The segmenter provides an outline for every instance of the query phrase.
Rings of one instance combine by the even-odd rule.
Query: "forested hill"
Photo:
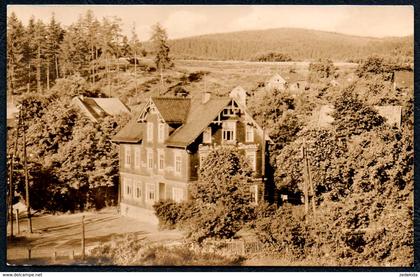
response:
[[[328,32],[303,29],[287,28],[236,32],[204,35],[173,40],[171,42],[171,51],[176,58],[195,59],[238,60],[254,60],[258,55],[273,51],[274,52],[284,54],[297,61],[327,58],[337,61],[353,61],[365,58],[373,54],[377,54],[386,57],[398,57],[408,61],[413,55],[413,36],[405,37],[382,38],[360,37]]]

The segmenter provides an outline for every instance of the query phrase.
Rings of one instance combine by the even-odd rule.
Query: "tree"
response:
[[[59,61],[60,45],[62,42],[64,34],[64,31],[59,22],[56,21],[54,13],[47,27],[46,44],[46,71],[47,81],[46,79],[47,86],[47,90],[51,89],[50,88],[50,75],[52,75],[54,83],[59,76]]]
[[[24,73],[23,69],[25,66],[24,56],[25,46],[25,31],[23,26],[21,22],[17,17],[15,13],[11,13],[7,20],[7,81],[8,91],[9,95],[18,94],[24,86]]]
[[[335,67],[332,61],[328,59],[324,59],[326,60],[320,60],[317,62],[310,63],[309,68],[311,79],[316,80],[320,78],[323,79],[327,79],[333,77],[336,71]]]
[[[137,96],[137,70],[138,56],[141,52],[142,50],[142,46],[140,42],[136,32],[135,26],[133,23],[131,38],[129,42],[129,48],[128,48],[130,56],[132,56],[134,59],[134,64],[135,84],[135,92]]]
[[[355,85],[351,85],[343,90],[341,94],[334,100],[334,112],[331,114],[334,119],[333,124],[339,136],[349,137],[353,135],[358,135],[364,132],[380,126],[385,122],[385,119],[381,116],[372,108],[366,105],[359,99],[355,91]]]
[[[157,68],[160,70],[161,82],[161,94],[163,90],[163,70],[164,70],[173,66],[173,64],[169,55],[170,49],[168,43],[168,37],[165,29],[158,23],[152,27],[152,32],[151,41],[153,49],[153,52],[155,56],[154,60]]]
[[[392,76],[392,68],[389,64],[385,62],[384,58],[375,55],[367,58],[361,62],[356,70],[356,74],[360,77],[368,78],[372,76],[380,76],[385,80],[389,80]]]
[[[241,154],[233,148],[227,147],[222,147],[211,150],[200,169],[199,176],[199,182],[191,188],[192,199],[190,203],[189,211],[194,211],[190,219],[184,224],[191,232],[191,237],[199,242],[201,242],[207,238],[231,238],[237,233],[252,216],[253,209],[250,190],[252,170]]]

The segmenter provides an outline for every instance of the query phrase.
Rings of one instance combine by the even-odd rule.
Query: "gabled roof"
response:
[[[277,73],[275,74],[269,79],[268,83],[274,83],[272,82],[278,83],[276,82],[283,83],[287,83],[287,81],[281,76]]]
[[[143,137],[144,123],[141,123],[137,122],[138,113],[134,115],[133,116],[129,122],[111,139],[112,142],[133,143],[138,143],[142,141]]]
[[[166,123],[183,123],[186,121],[189,110],[190,110],[191,100],[190,98],[170,97],[152,97],[151,99]]]
[[[87,116],[93,121],[97,122],[98,119],[109,115],[113,116],[125,112],[129,113],[130,111],[128,107],[121,102],[119,98],[95,98],[76,96],[72,100],[83,112]]]
[[[218,98],[212,98],[207,102],[203,104],[199,100],[198,103],[193,103],[190,110],[186,121],[184,125],[177,129],[169,138],[166,142],[167,145],[172,146],[180,146],[185,147],[192,143],[208,126],[219,114],[232,99],[228,97],[222,97]]]

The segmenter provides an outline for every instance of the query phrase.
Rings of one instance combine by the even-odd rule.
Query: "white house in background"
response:
[[[277,73],[276,72],[268,81],[266,87],[269,89],[273,89],[282,90],[286,89],[287,85],[287,81],[281,76]]]

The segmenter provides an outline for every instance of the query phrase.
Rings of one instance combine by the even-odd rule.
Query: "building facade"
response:
[[[170,199],[177,202],[187,200],[189,196],[189,185],[198,181],[198,174],[200,167],[207,155],[214,147],[229,146],[239,149],[245,156],[254,172],[255,184],[250,188],[257,203],[264,194],[264,184],[263,180],[265,164],[266,143],[269,138],[246,110],[246,92],[239,93],[236,89],[229,97],[213,97],[208,93],[203,94],[201,99],[170,97],[152,97],[138,116],[134,117],[112,140],[120,145],[120,186],[119,199],[121,214],[136,217],[137,208],[153,210],[153,204],[161,200]]]

